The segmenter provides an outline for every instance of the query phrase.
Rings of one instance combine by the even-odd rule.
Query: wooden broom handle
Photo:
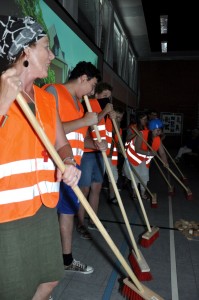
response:
[[[95,224],[104,238],[127,273],[133,282],[142,293],[144,290],[141,284],[127,263],[117,247],[114,243],[110,236],[97,216],[86,199],[81,191],[78,186],[72,188],[76,195]],[[16,98],[17,101],[30,123],[35,130],[39,137],[56,164],[63,174],[66,167],[59,156],[55,149],[51,143],[43,130],[38,123],[35,117],[21,93],[19,93]]]
[[[173,163],[182,177],[182,178],[186,178],[185,177],[175,162],[175,161],[170,154],[166,148],[163,144],[162,142],[162,145],[165,151],[170,158]]]
[[[186,191],[187,192],[189,192],[189,190],[181,181],[169,167],[167,167],[168,170],[179,183]],[[145,143],[152,152],[154,152],[154,151],[151,146],[147,143],[140,134],[135,127],[133,128],[136,133]],[[162,163],[164,166],[164,163],[158,154],[156,154],[157,157]]]
[[[153,158],[154,161],[158,169],[165,180],[168,185],[171,190],[172,188],[171,184],[170,184],[162,170],[159,165],[155,158]]]
[[[136,171],[132,165],[132,170],[131,169],[128,158],[127,157],[125,149],[123,145],[123,143],[115,120],[112,120],[116,133],[118,137],[119,143],[122,151],[123,157],[124,157],[126,162],[127,162],[129,171],[130,172],[131,180],[134,177],[132,173],[132,171],[133,169],[133,172],[139,180],[145,189],[147,190],[151,197],[153,197],[152,193],[151,192],[148,188],[144,183],[139,175]]]
[[[119,205],[124,221],[132,244],[137,257],[139,259],[141,258],[133,233],[131,229],[125,209],[116,184],[108,159],[105,151],[102,151],[102,155],[106,166],[107,171],[109,176]],[[88,96],[84,96],[84,98],[87,108],[88,112],[92,112],[92,109],[89,101]],[[100,142],[102,141],[97,125],[93,125],[98,141]]]
[[[149,221],[147,216],[146,211],[144,207],[143,202],[140,196],[140,194],[138,190],[138,188],[135,181],[133,174],[131,170],[130,164],[127,157],[123,144],[118,128],[115,120],[114,119],[112,120],[114,128],[118,137],[119,143],[124,157],[127,164],[131,179],[133,183],[133,185],[135,189],[138,199],[143,215],[147,226],[148,231],[150,232],[152,231],[150,226]]]

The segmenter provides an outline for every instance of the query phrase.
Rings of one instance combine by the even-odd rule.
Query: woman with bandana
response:
[[[0,16],[0,143],[1,147],[0,164],[0,255],[1,259],[0,270],[0,300],[16,299],[25,300],[29,299],[38,300],[49,299],[51,292],[63,275],[63,266],[59,228],[57,217],[56,206],[58,200],[59,182],[62,180],[71,187],[77,185],[81,173],[68,158],[73,156],[71,148],[65,136],[55,105],[54,96],[34,85],[34,79],[47,77],[48,68],[54,56],[49,47],[49,40],[42,27],[32,17],[18,18],[7,16]],[[55,166],[52,160],[48,155],[42,143],[30,125],[15,99],[19,92],[23,95],[44,131],[56,149],[62,160],[69,164],[63,174]]]

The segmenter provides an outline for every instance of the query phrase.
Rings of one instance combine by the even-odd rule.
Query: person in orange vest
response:
[[[138,112],[136,114],[135,120],[133,120],[129,126],[126,137],[126,142],[128,142],[132,140],[136,135],[135,130],[134,132],[134,127],[138,130],[140,131],[146,129],[147,127],[148,121],[146,112],[142,111]]]
[[[97,215],[98,210],[100,193],[102,186],[103,179],[105,171],[105,167],[101,151],[91,149],[88,147],[85,151],[83,155],[81,163],[80,168],[82,172],[81,180],[79,183],[80,188],[85,196],[88,200],[91,206]],[[109,102],[111,98],[112,94],[112,87],[107,83],[103,82],[99,82],[95,89],[95,95],[96,99],[90,99],[90,104],[92,108],[92,111],[97,112],[99,120],[98,127],[99,132],[102,140],[106,141],[107,131],[105,124],[105,116],[109,115],[115,118],[115,113],[113,109],[113,105]],[[78,218],[77,231],[81,234],[80,230],[81,226],[85,226],[84,223],[85,211],[84,207],[80,203],[80,208],[78,214]],[[98,230],[94,223],[90,219],[88,223],[88,228],[91,230]],[[94,129],[90,133],[95,142],[97,139]]]
[[[140,131],[147,129],[148,120],[147,115],[148,114],[144,111],[140,111],[135,114],[134,114],[131,120],[131,122],[128,128],[126,136],[126,141],[125,146],[127,146],[131,140],[135,138],[136,137],[136,133],[134,129],[134,128]],[[133,197],[135,196],[134,189],[132,191],[132,186],[131,181],[128,177],[130,176],[128,172],[126,164],[124,162],[123,167],[123,173],[122,171],[123,179],[123,188],[128,190],[132,196]]]
[[[116,184],[117,184],[118,180],[118,153],[120,148],[119,143],[118,137],[116,133],[111,120],[109,118],[109,124],[106,124],[106,127],[110,126],[112,131],[112,138],[109,149],[107,149],[107,155],[110,167]],[[115,120],[121,137],[122,135],[122,129],[120,128],[120,124],[122,120],[124,114],[124,110],[119,107],[114,107],[114,110],[116,114]],[[116,199],[114,190],[109,176],[108,175],[109,187],[109,194],[108,203],[111,204],[117,204],[117,199]],[[108,118],[107,121],[108,123]]]
[[[68,139],[73,151],[73,156],[78,167],[80,166],[81,160],[85,146],[95,149],[106,149],[106,144],[95,142],[91,139],[85,138],[89,126],[93,125],[98,123],[98,114],[95,112],[88,112],[84,113],[84,109],[80,101],[84,95],[89,95],[94,92],[95,86],[100,78],[100,72],[94,65],[89,62],[82,61],[77,64],[71,72],[68,82],[65,84],[55,84],[45,85],[43,88],[54,95],[57,101],[57,106],[67,139]],[[72,238],[74,223],[74,215],[76,215],[79,209],[80,204],[78,198],[70,187],[63,183],[61,183],[60,190],[60,196],[57,208],[59,219],[62,244],[62,248],[64,265],[65,270],[68,271],[78,272],[82,274],[89,274],[94,271],[93,267],[74,259],[72,253]],[[81,228],[82,234],[84,239],[91,239],[91,235],[86,228]],[[66,161],[72,161],[69,156]]]
[[[162,121],[159,119],[155,119],[150,121],[148,125],[148,129],[144,129],[139,131],[142,137],[138,136],[134,137],[131,141],[126,144],[126,151],[127,157],[130,163],[139,175],[146,187],[149,180],[149,170],[151,159],[155,156],[157,151],[163,161],[165,166],[168,167],[167,157],[161,142],[160,135],[162,131],[163,125]],[[147,199],[147,195],[144,187],[140,184],[141,193],[142,199]],[[129,176],[128,168],[126,164],[124,164],[124,172],[130,180],[130,174]],[[153,151],[150,150],[144,141],[145,141],[152,147]],[[135,175],[135,181],[138,185],[140,183],[139,180]]]
[[[42,142],[32,127],[16,100],[17,95],[21,93],[41,126],[63,161],[68,157],[73,157],[72,150],[65,136],[56,108],[54,97],[34,84],[35,79],[48,77],[48,69],[55,56],[49,48],[49,40],[46,33],[40,24],[30,17],[19,18],[12,16],[0,16],[0,143],[1,147],[0,164],[0,254],[1,258],[0,269],[0,299],[18,299],[22,300],[33,299],[45,300],[49,298],[52,291],[64,274],[61,252],[61,243],[56,209],[59,193],[59,184],[61,180],[72,187],[76,187],[81,173],[71,162],[67,161],[67,167],[63,173],[55,167],[53,160],[48,154]]]

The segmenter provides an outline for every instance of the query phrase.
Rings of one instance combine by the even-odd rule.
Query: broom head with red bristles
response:
[[[169,196],[173,197],[175,194],[175,187],[174,186],[170,186],[168,189],[168,192]]]
[[[132,250],[128,258],[134,272],[137,278],[141,281],[148,281],[152,280],[152,276],[150,272],[150,269],[148,265],[141,252],[138,249],[140,257],[140,258],[137,257],[135,252]]]
[[[142,284],[142,290],[140,290],[127,278],[126,277],[123,281],[124,286],[123,284],[122,294],[126,299],[133,300],[164,300],[164,299],[154,292]]]
[[[192,200],[192,196],[193,196],[191,191],[187,186],[186,196],[187,200]]]
[[[153,193],[153,196],[151,200],[151,207],[153,208],[157,208],[158,207],[157,198],[157,194],[155,193]]]
[[[155,240],[159,237],[159,228],[157,227],[153,227],[152,226],[151,231],[148,231],[142,235],[140,242],[141,246],[145,247],[146,248],[147,248],[152,245]]]

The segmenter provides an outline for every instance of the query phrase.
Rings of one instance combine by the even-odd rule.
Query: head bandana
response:
[[[46,35],[41,25],[39,24],[31,17],[18,18],[10,16],[0,16],[0,60],[7,60],[8,64],[14,62],[18,54],[23,50],[31,43],[35,42]]]

